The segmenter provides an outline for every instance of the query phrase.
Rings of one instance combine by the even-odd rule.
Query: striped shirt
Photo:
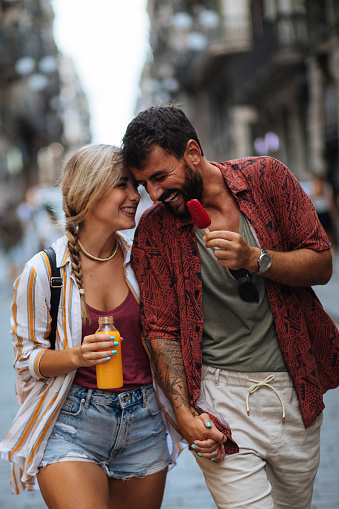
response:
[[[45,378],[40,372],[39,364],[43,353],[50,345],[48,338],[51,329],[50,304],[50,283],[51,271],[47,255],[42,250],[27,262],[22,273],[14,284],[14,299],[12,305],[11,327],[15,357],[14,367],[23,382],[33,382],[31,391],[19,410],[8,432],[0,444],[1,457],[13,462],[11,481],[11,487],[14,494],[20,493],[34,484],[36,474],[44,453],[45,448],[61,407],[72,384],[76,371],[55,377]],[[60,350],[81,345],[82,337],[82,327],[80,297],[79,290],[72,272],[67,239],[65,235],[53,244],[56,254],[56,263],[60,270],[63,281],[58,316],[55,348]],[[126,283],[136,299],[139,303],[139,292],[138,285],[130,264],[131,240],[120,232],[117,236],[124,256],[124,270]]]

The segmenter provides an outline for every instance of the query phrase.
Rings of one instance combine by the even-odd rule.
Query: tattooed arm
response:
[[[205,457],[215,457],[215,451],[217,447],[219,451],[216,461],[220,461],[224,456],[224,447],[221,443],[225,441],[224,435],[215,427],[213,422],[211,427],[206,427],[205,423],[210,421],[208,414],[202,414],[198,417],[193,416],[189,401],[186,378],[182,357],[181,344],[176,341],[160,339],[150,341],[151,346],[158,374],[162,388],[172,405],[177,423],[182,435],[190,446],[195,440],[199,444],[196,448],[196,452],[200,452]]]

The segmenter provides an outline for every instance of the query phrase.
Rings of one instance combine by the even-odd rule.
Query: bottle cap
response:
[[[100,325],[101,324],[105,324],[113,322],[113,316],[100,316],[98,321]]]

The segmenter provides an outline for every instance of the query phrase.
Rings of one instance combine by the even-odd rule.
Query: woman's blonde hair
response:
[[[103,144],[91,144],[83,147],[73,154],[64,167],[61,177],[61,186],[63,198],[63,207],[66,218],[66,232],[73,273],[80,291],[82,319],[83,323],[89,323],[89,315],[84,295],[81,268],[80,251],[78,240],[78,230],[79,226],[96,204],[108,190],[115,186],[120,179],[124,169],[122,158],[121,149],[114,146]]]

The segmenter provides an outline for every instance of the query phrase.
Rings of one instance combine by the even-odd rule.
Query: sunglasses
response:
[[[232,269],[228,269],[231,275],[242,284],[239,287],[239,295],[243,301],[248,302],[259,302],[259,294],[257,289],[253,281],[253,276],[250,272],[245,269],[234,270]]]

